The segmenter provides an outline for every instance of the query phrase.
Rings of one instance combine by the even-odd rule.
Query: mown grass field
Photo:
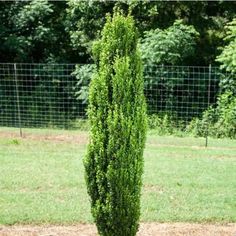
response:
[[[89,199],[86,192],[82,159],[86,151],[87,134],[75,131],[25,130],[26,137],[22,139],[17,136],[14,129],[0,129],[0,224],[10,225],[15,224],[71,224],[81,222],[93,222],[90,212]],[[141,221],[176,222],[236,222],[236,140],[209,140],[209,148],[204,147],[204,139],[196,139],[192,137],[179,138],[173,137],[158,137],[153,133],[149,133],[144,156],[145,162],[145,168],[143,182],[141,217]]]

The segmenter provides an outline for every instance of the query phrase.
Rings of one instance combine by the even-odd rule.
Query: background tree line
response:
[[[233,1],[197,1],[189,2],[177,1],[173,2],[163,1],[130,1],[126,0],[118,1],[80,1],[72,0],[62,1],[35,0],[31,1],[0,1],[0,62],[52,62],[59,63],[63,62],[88,63],[93,61],[91,57],[91,48],[93,41],[97,39],[100,35],[101,30],[104,25],[106,13],[111,13],[114,5],[117,5],[125,11],[131,10],[140,33],[140,38],[144,44],[151,40],[159,39],[160,44],[164,44],[162,50],[165,52],[173,51],[177,55],[168,55],[168,58],[161,57],[156,59],[158,63],[180,65],[204,65],[215,64],[215,58],[220,52],[220,48],[226,44],[223,40],[226,34],[224,27],[226,23],[232,21],[236,11],[236,3]],[[184,45],[184,39],[178,39],[182,42],[171,44],[171,41],[176,40],[180,37],[185,37],[187,44],[185,50],[181,50]],[[152,51],[146,50],[148,56]],[[180,33],[185,32],[185,36]]]
[[[34,119],[32,125],[41,125],[37,117],[46,117],[47,112],[51,111],[53,118],[47,118],[47,123],[61,124],[66,116],[65,125],[78,117],[84,117],[87,104],[89,82],[96,68],[96,58],[92,57],[91,49],[94,42],[100,38],[107,14],[112,12],[115,5],[122,9],[125,13],[131,11],[139,31],[139,43],[142,59],[145,66],[144,76],[149,115],[155,114],[150,118],[150,125],[156,124],[154,128],[166,126],[166,131],[170,133],[174,132],[171,127],[180,126],[179,122],[181,113],[188,113],[187,121],[192,121],[188,128],[198,135],[204,134],[207,124],[211,122],[212,131],[214,136],[236,136],[236,102],[235,98],[236,92],[235,75],[236,69],[236,22],[235,18],[236,2],[230,1],[193,1],[189,2],[179,1],[134,1],[130,0],[112,1],[80,1],[74,0],[60,1],[35,0],[31,1],[0,1],[0,62],[39,63],[70,63],[85,64],[82,66],[78,65],[71,73],[73,80],[66,84],[63,76],[54,74],[50,80],[52,73],[46,65],[34,69],[28,77],[18,77],[21,81],[20,87],[21,105],[26,109],[25,120]],[[8,98],[6,102],[3,98],[0,102],[1,116],[10,113],[13,122],[16,116],[15,97],[15,84],[14,79],[9,77],[0,80],[0,95]],[[209,64],[218,66],[227,71],[227,75],[216,73],[220,80],[220,85],[213,79],[211,85],[211,108],[207,110],[209,82],[205,79],[205,74],[194,70],[190,72],[188,68],[184,68],[180,71],[177,67],[158,69],[156,65],[185,66],[208,66]],[[202,82],[197,91],[193,90],[186,93],[181,92]],[[47,100],[47,107],[43,107],[37,99],[41,97]],[[199,107],[199,97],[203,97],[202,107]],[[191,104],[191,107],[183,108],[181,104]],[[220,131],[220,135],[214,134],[214,130]],[[193,121],[194,116],[190,111],[197,112]],[[64,75],[69,76],[65,68]],[[160,94],[155,91],[167,91]],[[158,105],[161,100],[163,106]],[[64,97],[59,96],[63,93]]]

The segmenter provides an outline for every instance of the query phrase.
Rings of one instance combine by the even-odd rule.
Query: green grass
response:
[[[141,221],[173,222],[236,222],[236,140],[218,140],[210,139],[210,148],[204,148],[204,139],[167,137],[157,137],[153,134],[148,136],[147,144],[145,152],[145,162],[144,183],[142,195]],[[92,222],[90,211],[89,201],[86,191],[82,159],[86,150],[86,145],[69,142],[27,138],[23,139],[0,136],[0,224],[42,224],[46,223],[55,224],[70,224],[78,222]],[[80,135],[75,131],[64,131],[28,130],[24,132],[42,135],[45,131],[49,134],[60,135]],[[1,130],[0,132],[7,132],[6,128]]]

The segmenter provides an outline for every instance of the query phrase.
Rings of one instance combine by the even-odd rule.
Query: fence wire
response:
[[[88,123],[86,114],[87,104],[87,99],[89,80],[90,80],[88,71],[82,69],[88,65],[62,64],[19,64],[5,63],[0,65],[0,126],[5,127],[38,128],[56,128],[88,130]],[[148,108],[148,114],[150,118],[149,125],[151,129],[163,122],[185,129],[191,120],[197,117],[201,117],[203,113],[210,105],[214,105],[219,91],[219,83],[222,76],[222,73],[218,67],[172,66],[145,65],[144,70],[145,92]]]
[[[73,120],[85,117],[85,105],[79,103],[75,96],[76,78],[72,74],[76,66],[72,64],[49,65],[45,64],[16,64],[14,69],[14,64],[0,64],[0,93],[1,97],[0,106],[0,122],[1,126],[39,128],[69,128],[74,126],[72,124]]]

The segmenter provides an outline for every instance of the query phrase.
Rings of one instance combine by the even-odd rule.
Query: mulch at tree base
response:
[[[236,223],[220,224],[202,224],[180,223],[141,223],[139,231],[137,236],[236,236]],[[47,225],[43,226],[29,226],[31,225],[23,226],[0,226],[0,236],[98,236],[97,231],[95,225],[89,224],[76,224],[78,225],[66,226]]]

